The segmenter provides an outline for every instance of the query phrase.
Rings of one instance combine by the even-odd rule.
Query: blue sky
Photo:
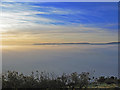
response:
[[[96,27],[101,27],[113,30],[116,29],[117,29],[118,16],[117,9],[118,11],[117,7],[117,3],[44,3],[40,4],[34,3],[36,4],[31,4],[29,5],[37,6],[39,7],[32,8],[32,10],[40,11],[45,12],[49,12],[49,14],[36,14],[36,16],[40,16],[54,20],[57,20],[58,22],[52,23],[49,24],[53,24],[57,25],[61,24],[64,25],[79,24],[90,25]],[[51,8],[45,9],[40,9],[39,6],[42,6],[52,7],[55,9],[49,9]],[[58,21],[62,21],[60,22]]]
[[[118,2],[120,0],[3,0],[1,1],[14,2]]]
[[[118,12],[117,3],[107,3],[103,2],[105,3],[7,3],[3,3],[3,8],[2,9],[4,14],[4,10],[5,12],[14,13],[18,13],[23,12],[23,14],[22,16],[29,16],[34,17],[36,18],[37,16],[39,20],[39,16],[40,17],[52,20],[50,22],[46,21],[36,20],[32,20],[32,18],[28,20],[27,19],[21,20],[19,21],[31,21],[38,24],[47,24],[64,25],[70,25],[75,24],[77,25],[82,24],[87,26],[102,27],[107,29],[116,30],[117,30],[118,16]],[[26,14],[24,15],[25,11],[27,13],[28,11],[28,14]],[[6,7],[8,4],[9,6],[10,7]],[[37,13],[32,13],[32,12],[36,12]]]
[[[79,34],[85,36],[81,33],[86,33],[85,42],[90,40],[86,40],[87,37],[91,37],[94,34],[94,38],[98,38],[101,42],[103,35],[106,42],[107,41],[117,41],[117,34],[118,28],[117,30],[118,24],[118,6],[117,8],[118,3],[116,2],[93,2],[67,2],[52,2],[48,3],[28,2],[5,2],[1,4],[2,6],[2,13],[3,17],[1,19],[2,24],[1,22],[2,31],[6,31],[11,34],[11,32],[22,33],[26,32],[27,34],[31,32],[33,37],[36,33],[39,34],[44,33],[48,34],[51,33],[55,33],[59,34],[61,33],[65,34],[74,33]],[[66,35],[62,36],[60,36],[59,39],[62,38],[67,38],[71,39],[73,37],[66,37]],[[77,38],[78,41],[80,37],[78,37],[75,35]],[[93,41],[98,41],[96,40],[91,40]],[[82,37],[84,41],[84,39],[82,36],[81,39]]]

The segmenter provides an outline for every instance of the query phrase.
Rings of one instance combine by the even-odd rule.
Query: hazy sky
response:
[[[38,3],[18,2],[20,3],[12,2],[5,2],[1,4],[2,8],[2,16],[0,20],[0,31],[2,31],[3,35],[3,44],[28,44],[49,42],[51,43],[56,42],[54,43],[63,42],[104,42],[117,41],[117,34],[118,34],[117,30],[118,10],[117,3],[104,2],[100,3],[90,3],[88,2],[84,3],[76,2],[67,3],[69,2],[63,3]]]

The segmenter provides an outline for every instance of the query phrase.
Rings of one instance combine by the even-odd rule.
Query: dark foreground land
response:
[[[116,77],[113,76],[109,77],[102,76],[98,78],[94,78],[93,76],[91,77],[90,73],[86,72],[81,72],[83,73],[79,74],[76,72],[69,74],[67,74],[63,73],[63,74],[59,76],[54,73],[40,72],[36,71],[35,73],[33,72],[29,75],[25,75],[21,73],[19,73],[15,71],[8,71],[8,72],[2,75],[2,86],[3,90],[9,88],[11,88],[15,90],[20,90],[18,89],[22,90],[20,88],[28,89],[29,88],[39,88],[40,90],[44,89],[45,90],[83,90],[81,89],[86,90],[84,89],[89,90],[87,89],[94,90],[120,90],[119,85],[120,87],[120,79]]]

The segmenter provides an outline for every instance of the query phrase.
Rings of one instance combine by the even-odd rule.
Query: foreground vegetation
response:
[[[90,74],[87,72],[83,72],[80,74],[79,74],[76,72],[69,74],[65,74],[64,72],[61,76],[57,76],[57,75],[53,73],[41,72],[36,71],[35,73],[33,72],[32,71],[31,75],[26,75],[13,71],[8,71],[8,72],[2,75],[2,87],[5,88],[16,88],[14,89],[23,88],[44,88],[48,90],[48,88],[72,88],[70,89],[77,88],[118,88],[118,86],[120,83],[120,79],[119,79],[116,77],[110,76],[112,77],[106,77],[102,76],[98,78],[90,77]]]

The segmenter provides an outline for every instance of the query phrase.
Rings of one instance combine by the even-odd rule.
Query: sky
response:
[[[58,45],[52,46],[54,45],[48,46],[43,45],[41,46],[34,45],[32,44],[39,43],[80,43],[86,42],[93,43],[110,42],[114,42],[118,41],[118,11],[117,2],[79,2],[22,2],[2,2],[0,5],[1,6],[0,29],[0,34],[2,31],[2,42],[3,46],[2,53],[2,58],[3,64],[2,62],[3,71],[12,70],[31,73],[30,72],[38,69],[42,71],[46,70],[52,72],[57,72],[59,73],[64,72],[71,73],[76,71],[80,73],[80,72],[85,71],[90,71],[95,69],[98,76],[103,75],[117,75],[118,69],[117,71],[118,55],[118,45]]]
[[[120,0],[1,0],[4,2],[118,2]]]
[[[118,35],[117,37],[118,31],[117,26],[118,18],[118,10],[117,3],[115,2],[90,2],[49,2],[38,2],[9,2],[3,2],[2,1],[1,6],[2,17],[0,17],[0,31],[2,32],[2,36],[3,44],[8,45],[21,45],[25,44],[44,43],[54,43],[75,42],[90,42],[94,43],[99,42],[108,42],[117,41]]]

